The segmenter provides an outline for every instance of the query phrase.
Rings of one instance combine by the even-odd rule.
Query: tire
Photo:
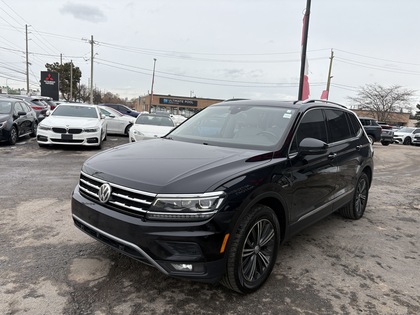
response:
[[[354,195],[352,201],[339,210],[339,212],[342,216],[350,219],[357,220],[361,218],[364,214],[368,199],[369,189],[369,181],[368,177],[366,173],[362,173],[357,182],[355,189]]]
[[[406,137],[403,142],[403,145],[411,145],[411,137]]]
[[[126,126],[124,133],[124,135],[129,136],[130,127],[131,129],[132,125],[130,124]]]
[[[275,264],[280,240],[280,226],[276,215],[272,209],[264,205],[257,204],[246,214],[240,222],[236,230],[232,235],[231,245],[229,250],[226,265],[226,272],[220,283],[232,290],[242,293],[250,293],[259,289],[265,282],[269,276]]]
[[[373,136],[369,135],[368,136],[369,140],[373,145],[375,141],[375,140]]]
[[[383,141],[380,143],[384,146],[386,146],[390,145],[390,142],[387,142]]]
[[[38,124],[35,120],[34,122],[31,130],[31,132],[30,136],[32,137],[36,137],[37,134],[37,130]]]
[[[17,141],[18,137],[18,132],[16,127],[14,126],[13,126],[10,132],[9,138],[8,139],[8,143],[12,145],[15,145]]]

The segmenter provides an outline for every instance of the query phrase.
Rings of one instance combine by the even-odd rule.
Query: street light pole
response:
[[[154,63],[152,76],[151,93],[150,99],[149,102],[149,113],[152,113],[152,104],[153,96],[154,82],[155,70],[156,62],[156,58],[154,58]]]

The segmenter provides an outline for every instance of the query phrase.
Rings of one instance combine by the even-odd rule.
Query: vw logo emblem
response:
[[[105,203],[109,201],[111,194],[111,186],[107,183],[104,184],[100,186],[102,187],[99,188],[98,195],[99,200],[101,203]]]

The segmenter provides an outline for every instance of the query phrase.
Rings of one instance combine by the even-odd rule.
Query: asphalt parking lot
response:
[[[34,139],[29,137],[19,141],[14,147],[0,142],[0,181],[0,314],[269,314],[420,314],[420,169],[419,165],[420,147],[397,145],[383,146],[375,144],[375,174],[365,215],[361,220],[351,221],[334,214],[301,233],[280,248],[276,265],[267,283],[256,293],[244,296],[227,290],[222,286],[183,281],[166,277],[154,269],[124,256],[88,237],[73,226],[70,210],[70,194],[77,183],[81,165],[90,156],[97,153],[97,149],[65,147],[39,148]],[[128,142],[128,137],[109,136],[102,150]]]

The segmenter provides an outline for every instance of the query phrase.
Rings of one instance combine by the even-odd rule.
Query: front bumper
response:
[[[101,131],[93,132],[84,132],[77,134],[66,134],[58,133],[51,131],[43,130],[38,128],[37,135],[37,142],[41,144],[48,145],[58,144],[67,145],[73,145],[94,146],[98,146],[100,143],[101,135]]]
[[[225,267],[224,255],[220,251],[227,228],[226,217],[220,222],[215,222],[215,218],[208,221],[198,222],[175,222],[147,221],[143,218],[136,217],[112,210],[86,198],[79,193],[79,185],[73,192],[72,201],[72,214],[75,225],[85,233],[124,254],[156,268],[163,273],[169,276],[207,282],[217,282],[224,273]]]

